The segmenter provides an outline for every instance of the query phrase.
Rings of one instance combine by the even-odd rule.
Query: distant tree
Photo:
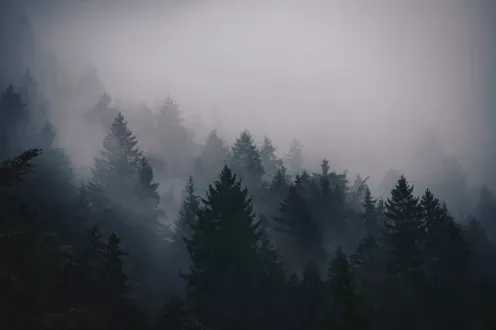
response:
[[[230,152],[224,140],[218,136],[217,130],[214,130],[209,133],[204,145],[195,161],[194,167],[195,179],[198,187],[201,192],[207,189],[209,184],[215,180],[219,172],[228,161],[230,157]]]
[[[315,221],[307,202],[298,190],[297,184],[290,186],[288,194],[281,204],[279,215],[274,218],[276,226],[276,230],[286,233],[294,240],[302,253],[304,259],[300,261],[300,266],[313,262],[317,264],[321,264],[325,256],[325,252],[322,243],[322,236],[317,223]]]
[[[278,205],[287,194],[290,184],[290,180],[288,174],[287,176],[287,171],[283,163],[279,168],[271,181],[269,185],[269,189],[272,195],[276,196],[278,201],[277,203]]]
[[[478,202],[476,206],[476,216],[478,220],[485,228],[488,239],[492,241],[496,241],[496,199],[491,192],[487,186],[483,186],[479,193],[479,198]]]
[[[378,215],[378,211],[376,207],[376,202],[373,198],[369,186],[365,187],[365,191],[363,205],[363,218],[365,225],[366,230],[366,234],[373,237],[378,238],[380,231]]]
[[[160,200],[157,190],[159,185],[154,181],[153,169],[137,147],[137,139],[128,127],[123,115],[119,114],[114,120],[103,143],[103,148],[92,169],[93,177],[85,189],[91,217],[106,233],[117,232],[123,239],[124,249],[134,251],[130,256],[130,260],[133,267],[129,267],[128,274],[131,280],[140,283],[138,296],[141,302],[151,310],[158,308],[158,302],[150,301],[158,297],[151,292],[160,292],[161,286],[160,275],[163,271],[161,263],[158,262],[163,256],[167,233],[166,227],[160,222],[163,213],[158,209]]]
[[[265,171],[265,175],[264,178],[269,181],[273,179],[282,164],[281,160],[276,157],[275,153],[276,149],[273,145],[271,140],[266,136],[264,138],[263,144],[260,149],[260,156],[263,167]]]
[[[177,232],[181,237],[182,242],[182,237],[191,238],[191,230],[192,226],[196,223],[197,218],[197,214],[200,206],[200,199],[195,193],[195,185],[192,177],[190,177],[186,188],[186,194],[181,206],[181,207],[176,223],[176,228]]]
[[[285,163],[288,165],[289,171],[291,175],[295,175],[300,172],[303,168],[303,147],[300,142],[299,142],[295,139],[293,139],[289,147],[289,150],[286,156],[286,158]]]
[[[158,114],[156,115],[154,129],[150,132],[143,132],[142,135],[146,136],[150,136],[151,145],[149,147],[150,153],[164,161],[167,165],[167,176],[161,179],[182,178],[186,180],[193,169],[193,161],[197,152],[197,146],[193,139],[193,133],[184,124],[180,107],[171,97],[168,97],[158,110]]]
[[[263,176],[265,175],[265,171],[262,165],[262,161],[258,149],[255,144],[252,136],[248,131],[244,131],[236,140],[232,148],[232,155],[231,162],[233,171],[242,178],[247,185],[252,191],[254,193],[263,186]]]

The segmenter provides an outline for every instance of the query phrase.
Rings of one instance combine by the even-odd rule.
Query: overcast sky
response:
[[[31,3],[29,14],[38,36],[46,48],[52,49],[66,68],[73,70],[91,63],[96,67],[103,83],[114,97],[125,100],[152,102],[169,94],[177,100],[187,115],[196,114],[208,125],[219,120],[235,134],[246,127],[259,135],[268,134],[284,149],[292,137],[300,139],[310,155],[329,158],[335,166],[359,171],[366,175],[383,173],[390,167],[414,171],[416,162],[414,150],[423,137],[422,132],[430,126],[436,131],[447,153],[456,153],[468,168],[481,168],[485,150],[474,148],[484,135],[482,109],[487,107],[487,77],[483,59],[487,51],[488,17],[481,6],[482,1],[442,0],[389,1],[299,0],[95,1],[66,1],[46,0]]]

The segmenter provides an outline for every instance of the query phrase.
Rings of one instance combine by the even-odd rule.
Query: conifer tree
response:
[[[325,254],[322,244],[322,237],[318,226],[314,219],[307,202],[298,190],[297,184],[290,186],[288,194],[280,206],[279,216],[274,217],[277,230],[288,234],[295,240],[305,259],[300,261],[305,265],[312,261],[317,264],[321,263]]]
[[[250,329],[253,325],[253,314],[256,309],[256,298],[253,292],[257,292],[256,271],[259,259],[257,251],[261,240],[261,236],[247,189],[243,188],[230,169],[226,166],[222,171],[219,180],[209,187],[206,198],[198,213],[198,221],[193,227],[192,238],[186,241],[192,264],[189,274],[185,275],[189,289],[189,296],[195,312],[206,325],[219,329]]]
[[[282,165],[280,161],[275,154],[276,149],[273,145],[271,140],[266,136],[264,138],[263,144],[260,149],[260,156],[263,168],[264,168],[265,172],[264,178],[269,181],[273,179],[277,172],[280,165]]]
[[[427,279],[430,285],[430,292],[426,304],[431,307],[426,311],[430,319],[440,318],[445,319],[450,328],[460,328],[464,322],[464,318],[460,316],[465,308],[465,301],[463,293],[466,282],[469,257],[468,250],[460,229],[451,216],[445,203],[441,203],[428,188],[421,199],[420,205],[423,209],[424,225],[426,236],[423,246],[425,253],[424,267]],[[451,314],[456,311],[456,315]]]
[[[413,186],[409,185],[405,177],[401,176],[397,183],[395,188],[391,191],[391,196],[385,203],[386,230],[383,233],[384,242],[391,248],[391,270],[395,275],[413,270],[418,270],[421,264],[420,253],[421,244],[424,237],[423,233],[422,214],[422,210],[419,204],[419,199],[413,196]]]
[[[282,163],[275,175],[271,181],[269,187],[271,194],[275,195],[279,200],[278,205],[282,200],[287,194],[290,184],[290,180],[285,167]]]
[[[229,149],[223,139],[219,137],[216,130],[212,130],[207,137],[205,144],[200,152],[199,156],[195,159],[194,170],[196,183],[199,190],[203,191],[207,189],[209,184],[215,180],[219,172],[228,161],[230,157]]]
[[[385,202],[385,230],[383,230],[383,239],[387,256],[389,280],[387,284],[388,288],[385,292],[385,308],[390,311],[389,326],[398,327],[402,325],[409,329],[414,329],[425,326],[427,319],[426,313],[428,309],[425,303],[426,277],[424,266],[425,256],[424,252],[425,230],[423,223],[423,211],[420,205],[418,197],[413,197],[413,186],[410,186],[405,177],[401,176],[391,193],[391,197]],[[404,325],[404,319],[412,319],[408,326]]]
[[[191,238],[191,230],[192,226],[196,223],[197,218],[197,214],[200,206],[200,201],[199,197],[195,193],[195,185],[192,177],[190,177],[186,189],[186,195],[182,203],[176,223],[176,229],[178,233],[182,237]]]
[[[289,150],[286,156],[286,158],[285,162],[288,166],[290,174],[294,176],[295,175],[300,172],[303,168],[303,147],[300,142],[299,142],[295,139],[293,139],[289,147]]]
[[[365,192],[363,204],[363,219],[365,223],[366,233],[369,237],[370,236],[377,238],[379,234],[379,225],[376,206],[376,200],[373,199],[370,189],[367,185],[365,188]]]
[[[480,190],[479,194],[479,198],[478,202],[476,206],[476,216],[478,220],[485,227],[487,236],[490,241],[496,241],[496,221],[495,217],[496,211],[496,200],[490,190],[487,186],[483,186]]]
[[[333,305],[333,319],[331,322],[335,328],[344,330],[353,329],[364,329],[367,323],[366,321],[364,307],[362,303],[362,298],[357,294],[356,281],[347,255],[338,247],[329,267],[328,273],[329,283]]]
[[[324,319],[327,311],[325,311],[327,294],[328,293],[326,289],[325,284],[321,277],[319,266],[311,262],[303,269],[303,278],[301,282],[301,289],[302,293],[301,302],[302,323],[300,326],[304,328],[321,328],[324,324]]]
[[[231,162],[233,171],[239,176],[243,178],[244,181],[254,194],[263,187],[263,177],[265,173],[260,156],[259,152],[255,144],[252,136],[248,131],[244,131],[236,140],[232,148],[232,153]]]

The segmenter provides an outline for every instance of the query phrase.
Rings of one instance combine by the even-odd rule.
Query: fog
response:
[[[422,162],[418,154],[426,143],[426,131],[430,129],[444,154],[457,156],[473,182],[479,184],[484,180],[488,151],[481,141],[490,142],[484,113],[488,110],[487,65],[484,61],[488,49],[490,16],[481,1],[374,1],[253,1],[73,1],[26,2],[25,9],[41,47],[53,53],[66,74],[76,76],[91,64],[104,87],[114,98],[123,102],[152,103],[169,95],[180,105],[188,124],[197,129],[196,138],[202,141],[208,128],[221,126],[224,136],[230,141],[247,127],[260,140],[265,133],[272,138],[280,153],[284,153],[291,138],[298,138],[304,146],[309,167],[316,166],[323,157],[328,157],[333,167],[372,176],[372,185],[377,184],[390,167],[414,176],[420,175]],[[69,141],[74,131],[61,129],[62,139]]]
[[[450,329],[493,329],[496,285],[496,196],[495,152],[496,93],[496,2],[492,0],[55,0],[0,0],[0,248],[0,285],[6,293],[0,297],[2,327],[12,329],[72,329],[78,326],[95,329],[431,329],[443,324]]]

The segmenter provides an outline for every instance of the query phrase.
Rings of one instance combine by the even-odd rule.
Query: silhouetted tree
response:
[[[266,136],[264,138],[263,144],[260,149],[260,156],[261,160],[265,173],[264,178],[269,181],[273,179],[282,163],[275,154],[276,149],[273,145],[271,140]]]
[[[246,188],[242,188],[241,183],[228,167],[224,167],[219,180],[209,187],[206,198],[198,213],[198,221],[193,227],[193,234],[191,240],[186,240],[192,263],[190,273],[184,276],[188,281],[189,294],[195,314],[207,325],[219,329],[250,329],[254,324],[253,314],[256,309],[257,298],[253,295],[257,291],[256,272],[258,261],[258,246],[262,238],[253,211],[253,207]]]

